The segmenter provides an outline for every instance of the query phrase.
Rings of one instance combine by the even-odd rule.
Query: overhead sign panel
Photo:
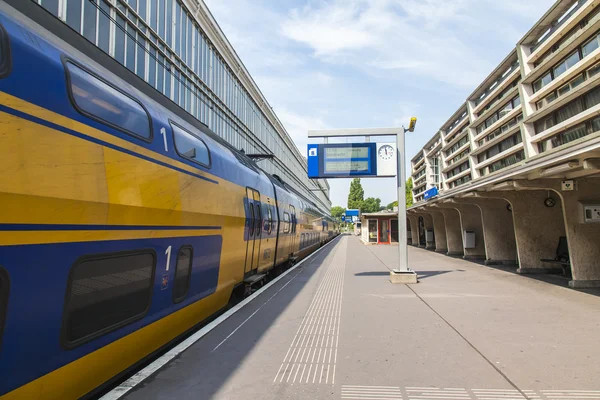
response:
[[[423,195],[424,200],[427,200],[434,197],[438,195],[438,191],[437,187],[433,187],[424,192],[424,197]]]
[[[394,143],[354,143],[350,144],[308,144],[308,178],[335,178],[396,176],[396,149]]]

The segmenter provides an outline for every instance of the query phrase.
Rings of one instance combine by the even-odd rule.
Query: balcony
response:
[[[479,163],[474,166],[475,169],[479,169],[488,166],[493,163],[502,159],[506,158],[512,154],[516,153],[519,151],[524,149],[524,145],[522,142],[502,152]]]
[[[476,155],[479,154],[493,146],[497,144],[506,138],[514,134],[520,130],[520,124],[516,123],[513,125],[508,127],[503,131],[499,131],[497,135],[496,135],[491,139],[487,140],[483,145],[478,146],[473,150],[471,152],[472,155]]]
[[[539,38],[537,42],[531,48],[531,53],[528,58],[527,62],[530,63],[536,62],[560,40],[565,32],[567,32],[575,27],[580,23],[595,5],[595,2],[588,2],[584,0],[580,0],[572,10],[567,9],[563,11],[567,12],[560,17],[558,22],[553,25],[547,32]]]
[[[511,111],[504,115],[491,125],[476,136],[475,136],[474,140],[476,143],[480,140],[485,137],[496,129],[502,126],[506,122],[520,114],[522,109],[522,105],[518,105],[518,106],[512,109]]]
[[[462,152],[470,148],[470,144],[471,143],[467,142],[446,158],[448,162],[458,155]],[[460,158],[460,159],[449,164],[442,170],[442,172],[446,172],[450,170],[454,167],[458,165],[468,157],[468,154],[463,157]]]
[[[520,74],[520,68],[516,67],[515,69],[510,72],[510,74],[503,78],[503,80],[490,92],[486,96],[482,101],[473,108],[473,113],[479,114],[486,105],[490,103],[495,99],[497,95],[509,86]]]
[[[449,184],[461,178],[469,175],[469,177],[471,173],[471,169],[469,168],[464,171],[451,177],[452,178],[447,178],[445,181],[446,184]]]
[[[559,48],[547,56],[544,60],[534,67],[530,73],[529,72],[523,81],[525,83],[532,83],[547,72],[565,56],[584,43],[590,38],[590,33],[596,32],[600,27],[600,12],[592,17],[587,25],[570,36],[568,39],[561,43]]]
[[[473,126],[477,126],[488,118],[496,112],[504,105],[505,105],[507,101],[514,97],[515,95],[519,94],[518,85],[508,91],[504,93],[504,95],[500,98],[495,101],[493,106],[481,114],[477,116],[473,122]]]

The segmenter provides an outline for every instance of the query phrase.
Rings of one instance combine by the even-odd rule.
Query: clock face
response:
[[[381,159],[386,160],[390,160],[394,155],[394,149],[392,146],[388,145],[384,145],[379,149],[378,154]]]

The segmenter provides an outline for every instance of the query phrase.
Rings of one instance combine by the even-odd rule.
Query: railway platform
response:
[[[352,399],[365,400],[392,399],[415,400],[439,399],[460,400],[538,399],[553,400],[600,399],[600,348],[598,340],[600,329],[600,297],[598,291],[581,292],[555,284],[409,246],[409,263],[419,276],[419,283],[414,285],[394,285],[389,282],[389,269],[396,266],[396,246],[366,246],[355,236],[341,236],[285,275],[182,352],[172,351],[168,362],[160,368],[151,365],[105,396],[106,399],[150,400],[155,399],[266,399]]]

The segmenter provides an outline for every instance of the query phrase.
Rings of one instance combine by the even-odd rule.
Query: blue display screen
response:
[[[313,178],[320,177],[330,178],[339,177],[364,176],[376,176],[376,160],[375,155],[376,147],[376,143],[361,143],[357,144],[330,144],[308,145],[308,161],[309,177]]]

